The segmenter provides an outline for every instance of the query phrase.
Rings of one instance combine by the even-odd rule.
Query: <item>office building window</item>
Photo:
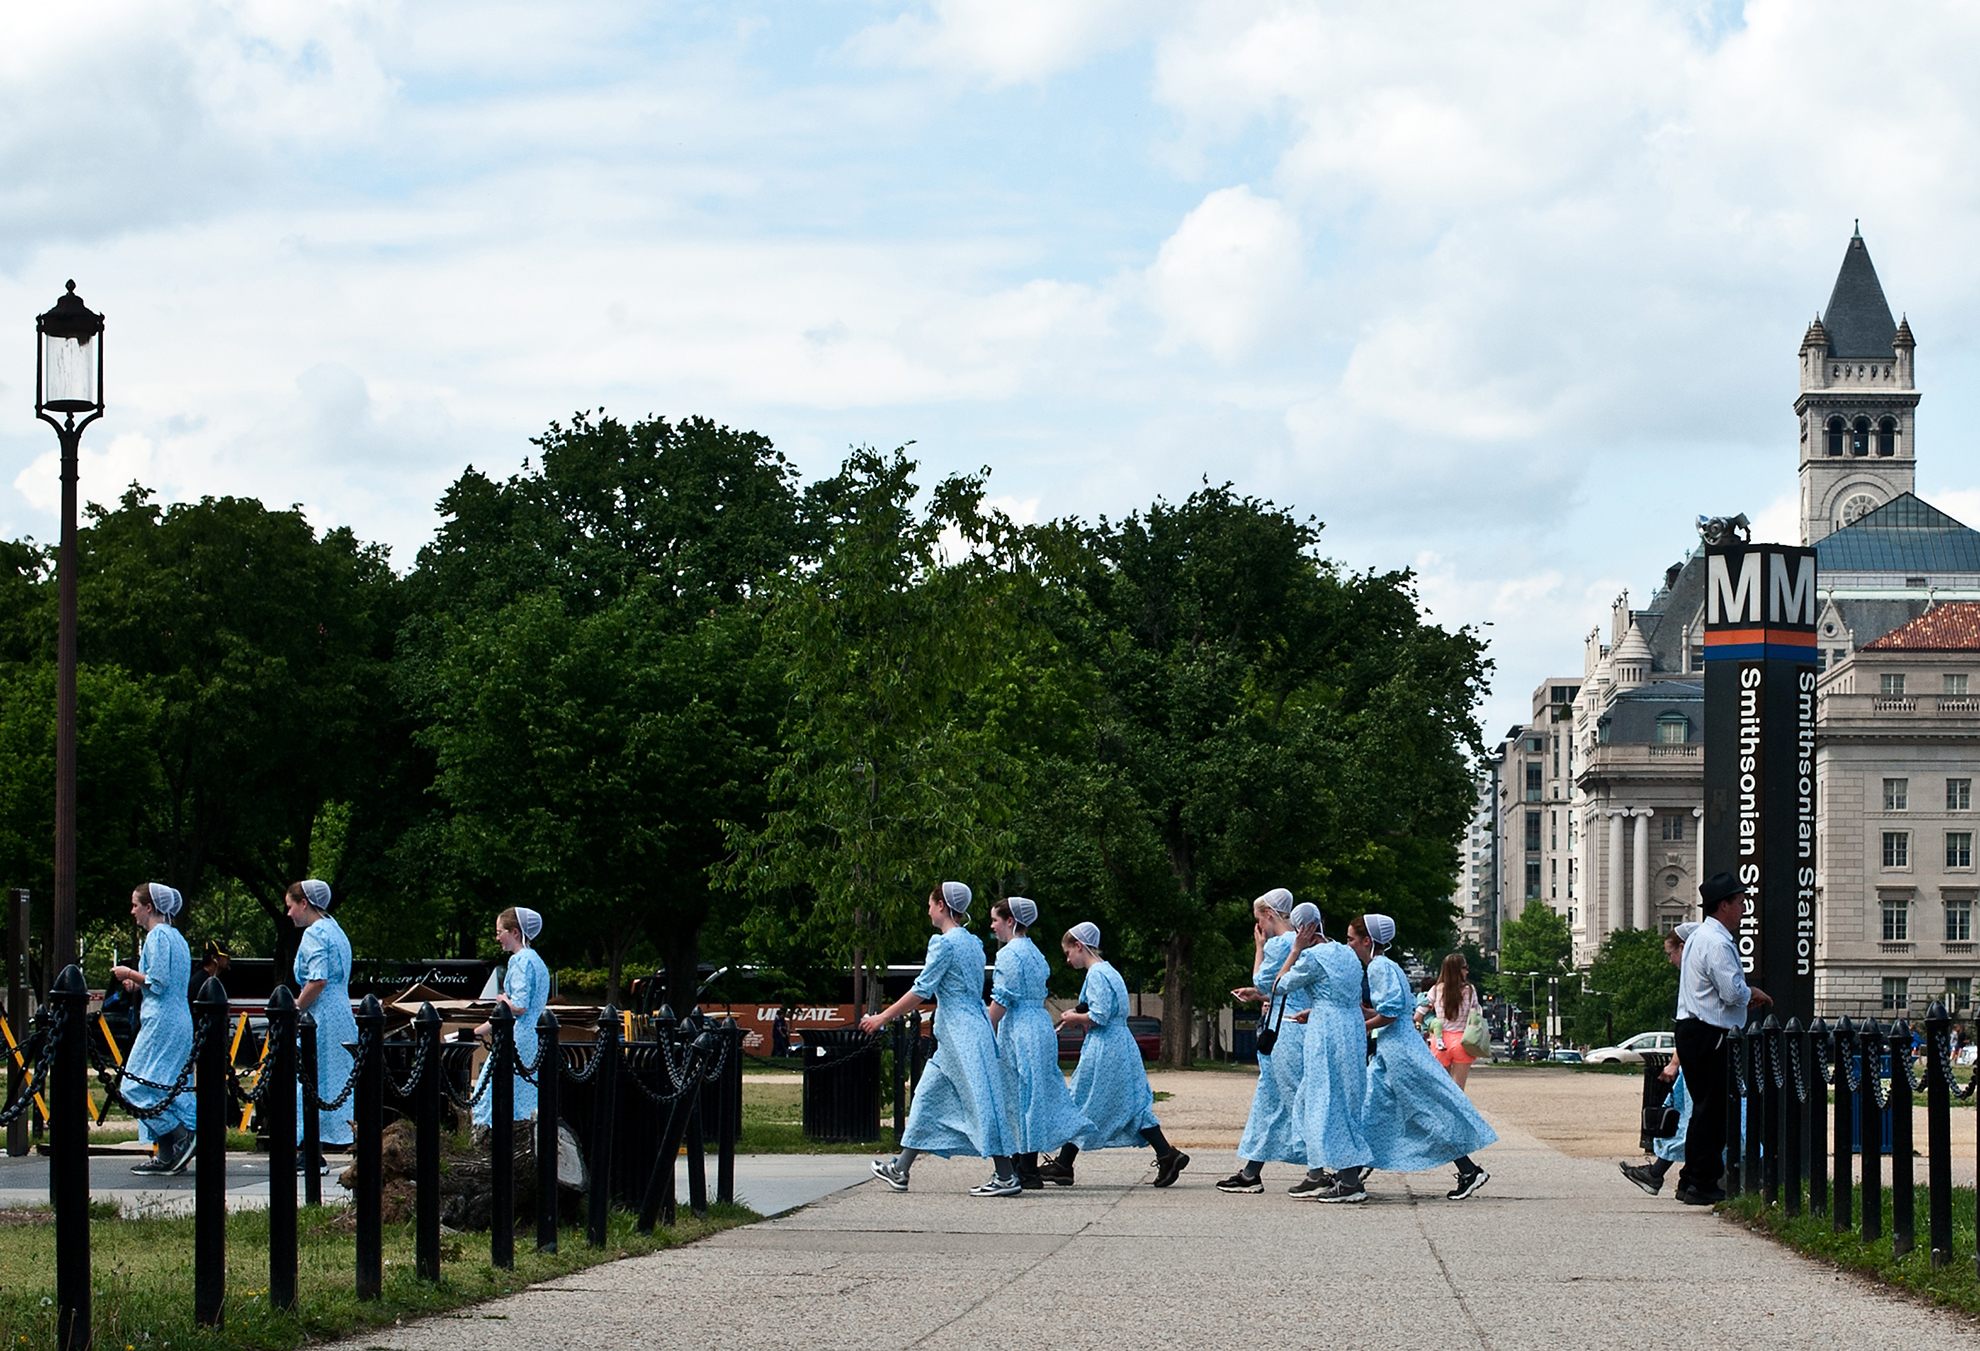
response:
[[[1885,811],[1903,811],[1908,809],[1908,778],[1884,778],[1883,783],[1883,805]]]
[[[1885,977],[1882,981],[1882,1008],[1888,1011],[1901,1011],[1908,1007],[1908,977]]]
[[[1905,684],[1906,678],[1903,673],[1891,673],[1887,672],[1880,675],[1880,694],[1885,697],[1902,697],[1905,693]]]
[[[1945,908],[1945,942],[1970,942],[1972,938],[1972,903],[1968,901],[1947,901]]]
[[[1909,942],[1908,916],[1909,908],[1908,901],[1886,900],[1881,905],[1882,919],[1881,937],[1883,942]]]
[[[1541,846],[1541,812],[1533,810],[1525,812],[1524,823],[1524,848],[1527,853],[1539,853]]]
[[[1525,868],[1525,898],[1529,900],[1539,899],[1541,894],[1541,868],[1538,860],[1533,860],[1526,863]]]
[[[1528,761],[1525,767],[1525,801],[1536,802],[1542,800],[1542,773],[1543,767],[1539,761]]]
[[[1947,1011],[1956,1013],[1965,1011],[1971,1003],[1971,977],[1947,977],[1944,1002]]]
[[[1945,673],[1943,677],[1943,694],[1950,696],[1966,696],[1968,692],[1968,676],[1963,673]]]
[[[1951,811],[1964,811],[1970,809],[1972,779],[1968,778],[1947,778],[1946,783],[1946,810]]]
[[[1882,834],[1883,848],[1883,866],[1888,869],[1909,869],[1909,832],[1887,831]]]
[[[1831,649],[1830,656],[1830,665],[1839,664],[1845,660],[1847,653],[1847,649]]]
[[[1948,831],[1945,837],[1945,866],[1950,869],[1971,869],[1973,865],[1972,850],[1974,834],[1970,831]]]
[[[1661,835],[1662,840],[1668,842],[1679,842],[1685,838],[1684,825],[1684,817],[1680,815],[1666,814],[1660,817]]]

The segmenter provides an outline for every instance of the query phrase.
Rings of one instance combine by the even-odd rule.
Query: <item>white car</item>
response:
[[[1583,1058],[1585,1064],[1642,1063],[1644,1053],[1659,1053],[1669,1055],[1675,1053],[1675,1033],[1667,1031],[1643,1032],[1626,1039],[1616,1046],[1598,1048],[1589,1052]]]

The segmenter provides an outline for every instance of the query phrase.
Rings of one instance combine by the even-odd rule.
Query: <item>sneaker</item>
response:
[[[181,1128],[161,1146],[160,1158],[163,1164],[159,1171],[168,1174],[182,1174],[193,1161],[196,1148],[196,1137],[191,1130]]]
[[[909,1175],[897,1167],[895,1161],[890,1159],[877,1159],[872,1161],[872,1173],[896,1192],[906,1192],[909,1188]]]
[[[1038,1170],[1040,1180],[1060,1186],[1070,1186],[1074,1184],[1074,1171],[1072,1167],[1062,1163],[1056,1158],[1041,1160]]]
[[[1220,1181],[1215,1184],[1217,1190],[1230,1194],[1262,1193],[1264,1186],[1261,1176],[1247,1176],[1240,1172]]]
[[[315,1160],[313,1168],[310,1158],[301,1151],[296,1156],[295,1170],[300,1175],[314,1171],[319,1176],[327,1176],[328,1170],[327,1160],[320,1157]]]
[[[1656,1196],[1661,1192],[1663,1177],[1647,1164],[1632,1165],[1619,1163],[1619,1168],[1623,1176],[1646,1194]]]
[[[1002,1177],[993,1176],[990,1180],[970,1189],[969,1195],[976,1197],[1003,1197],[1018,1196],[1022,1194],[1022,1187],[1016,1176]]]
[[[1337,1178],[1333,1172],[1322,1169],[1317,1176],[1307,1175],[1287,1190],[1288,1195],[1304,1199],[1312,1199],[1318,1193],[1335,1185]]]
[[[159,1152],[155,1154],[129,1169],[132,1174],[141,1176],[158,1175],[166,1173],[165,1160],[162,1144]]]
[[[1712,1206],[1727,1199],[1723,1191],[1703,1191],[1680,1183],[1675,1193],[1676,1199],[1683,1204],[1695,1206]]]
[[[1469,1173],[1460,1172],[1457,1177],[1457,1185],[1445,1195],[1448,1200],[1462,1200],[1476,1193],[1489,1179],[1489,1173],[1481,1167]]]
[[[1314,1194],[1312,1199],[1327,1203],[1360,1203],[1368,1200],[1368,1194],[1359,1181],[1336,1181],[1333,1185]]]
[[[1160,1189],[1171,1186],[1190,1162],[1190,1156],[1182,1151],[1172,1148],[1169,1154],[1157,1161],[1157,1174],[1152,1185]]]

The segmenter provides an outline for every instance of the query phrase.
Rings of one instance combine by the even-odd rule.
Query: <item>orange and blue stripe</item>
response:
[[[1749,661],[1774,660],[1811,664],[1818,660],[1818,639],[1812,630],[1760,626],[1707,630],[1704,636],[1704,656],[1707,661]]]

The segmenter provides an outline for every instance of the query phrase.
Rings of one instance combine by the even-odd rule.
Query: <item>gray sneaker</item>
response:
[[[1331,1171],[1322,1170],[1318,1176],[1306,1176],[1287,1189],[1287,1195],[1302,1199],[1314,1199],[1322,1192],[1333,1186],[1337,1179]]]
[[[1619,1163],[1619,1168],[1623,1176],[1648,1195],[1655,1196],[1661,1192],[1664,1178],[1647,1164],[1632,1165]]]
[[[909,1188],[909,1177],[907,1173],[899,1169],[893,1159],[875,1159],[871,1165],[874,1175],[888,1185],[894,1192],[906,1192]]]
[[[1015,1176],[1007,1177],[993,1176],[990,1180],[970,1189],[969,1194],[974,1197],[1005,1197],[1021,1195],[1023,1190],[1020,1182]]]

